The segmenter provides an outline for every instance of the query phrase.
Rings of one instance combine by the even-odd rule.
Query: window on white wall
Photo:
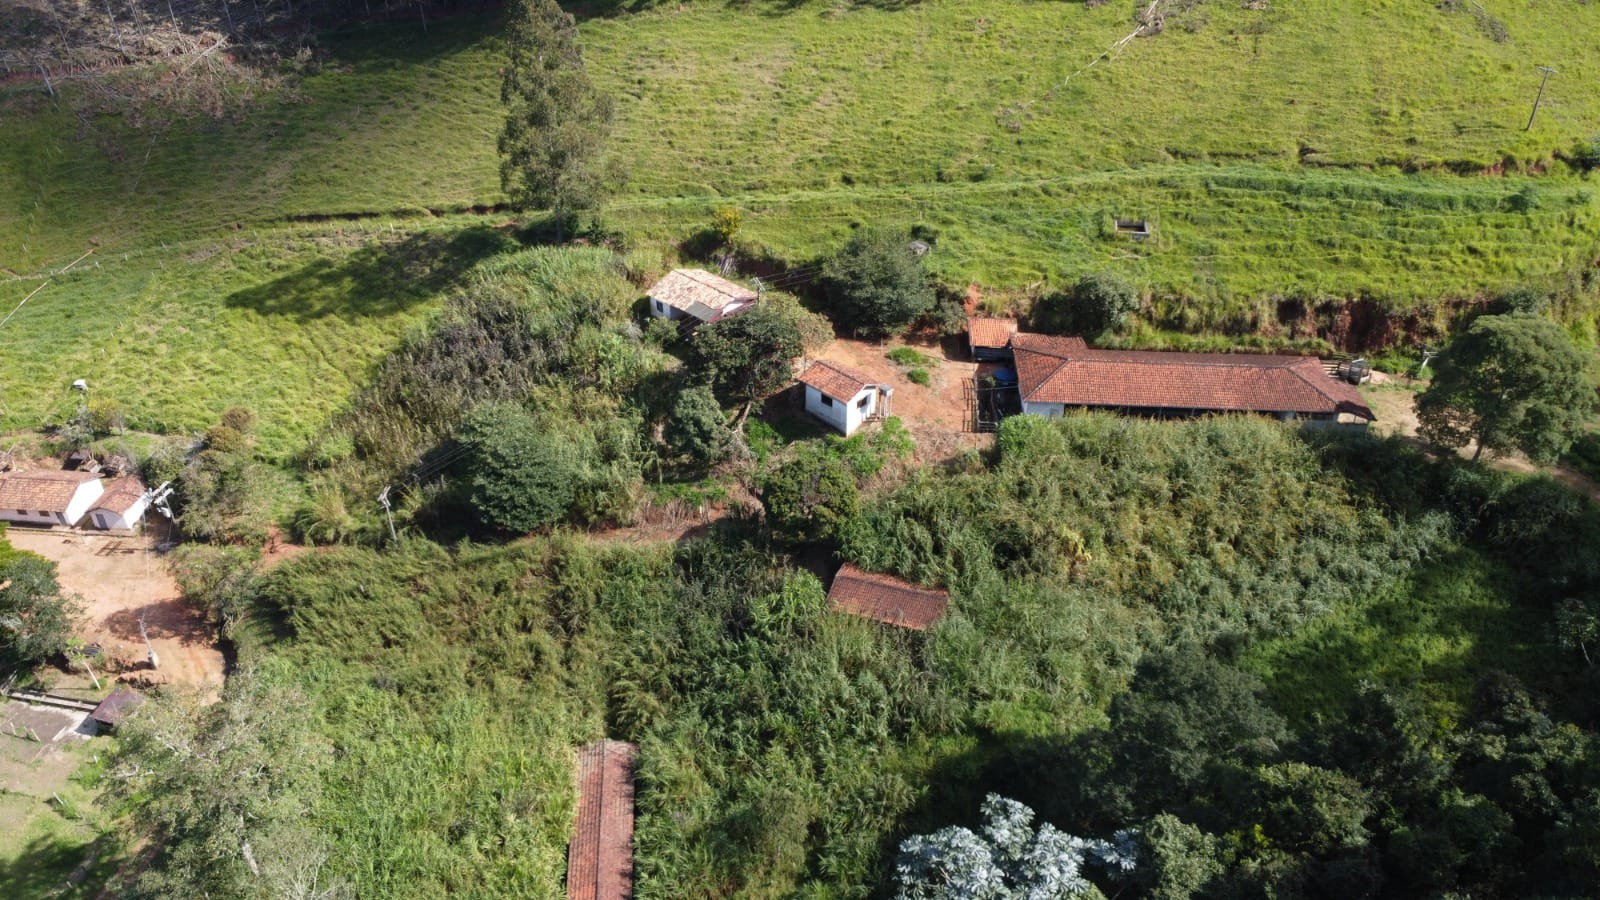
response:
[[[858,409],[865,411],[868,407],[872,396],[869,394],[862,397],[857,404]]]
[[[824,407],[832,407],[834,403],[833,399],[826,395],[820,395],[821,403]]]

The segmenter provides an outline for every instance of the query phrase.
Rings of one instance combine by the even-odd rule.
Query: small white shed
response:
[[[820,360],[811,364],[799,377],[805,391],[805,410],[848,436],[868,421],[888,415],[892,388],[871,383],[867,377],[833,362]]]
[[[143,481],[134,476],[124,476],[107,483],[103,494],[89,511],[89,517],[94,527],[105,530],[131,530],[139,525],[148,506],[150,496]]]
[[[759,298],[758,292],[702,270],[692,269],[679,269],[673,271],[656,283],[649,291],[650,312],[653,316],[670,320],[679,320],[690,317],[707,324],[730,316],[754,304]]]
[[[103,494],[103,483],[96,474],[87,471],[29,470],[0,474],[0,519],[18,523],[40,525],[76,525]]]

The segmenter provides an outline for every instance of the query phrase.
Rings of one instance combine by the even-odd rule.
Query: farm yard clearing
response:
[[[100,643],[103,661],[121,660],[124,678],[195,688],[212,697],[221,689],[227,664],[216,638],[216,631],[201,612],[181,598],[177,584],[169,574],[155,540],[148,536],[113,536],[84,532],[48,531],[14,528],[7,530],[6,539],[16,548],[37,553],[58,564],[58,578],[63,590],[81,595],[85,602],[85,629],[79,636],[87,643]],[[146,646],[140,632],[141,615],[160,666],[152,672],[148,667]]]

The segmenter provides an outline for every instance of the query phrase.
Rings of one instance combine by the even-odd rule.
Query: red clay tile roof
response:
[[[678,269],[671,272],[655,284],[649,291],[650,298],[708,321],[715,320],[728,304],[746,304],[756,301],[759,296],[757,292],[705,271],[694,269]]]
[[[0,509],[10,509],[64,513],[77,490],[84,483],[97,480],[98,476],[88,471],[30,470],[0,475]]]
[[[1096,407],[1314,414],[1347,413],[1370,420],[1376,417],[1353,386],[1329,377],[1315,357],[1099,350],[1086,349],[1079,340],[1019,334],[1013,341],[1021,397],[1025,401]]]
[[[113,512],[120,516],[126,515],[133,506],[145,495],[145,485],[137,476],[123,476],[107,483],[103,494],[95,503],[93,509],[101,509]],[[6,508],[0,505],[0,509]]]
[[[570,900],[624,900],[632,895],[632,874],[634,807],[633,772],[637,746],[622,741],[602,740],[580,748],[578,756],[578,807],[574,835],[569,845],[567,891]]]
[[[118,685],[110,695],[100,702],[90,714],[91,719],[112,726],[117,724],[144,701],[144,696],[137,691]]]
[[[969,317],[968,322],[969,346],[975,348],[983,348],[1002,349],[1007,347],[1019,326],[1015,319],[999,318]]]
[[[847,562],[837,571],[829,592],[829,608],[893,625],[924,631],[944,615],[948,605],[948,594],[944,591],[927,589],[891,576],[866,572]]]
[[[852,370],[826,360],[818,360],[810,365],[801,375],[799,379],[802,383],[815,388],[823,394],[836,399],[847,401],[871,384],[870,379]]]

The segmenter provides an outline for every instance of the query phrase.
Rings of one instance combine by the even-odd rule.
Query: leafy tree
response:
[[[832,309],[839,320],[860,332],[883,336],[898,333],[915,320],[935,308],[936,295],[919,258],[909,247],[905,235],[891,230],[868,230],[855,233],[839,253],[825,263],[820,275]]]
[[[1585,373],[1586,359],[1557,324],[1533,315],[1482,316],[1438,358],[1432,383],[1417,403],[1420,434],[1431,443],[1456,449],[1476,440],[1475,460],[1487,449],[1500,454],[1519,450],[1537,462],[1552,461],[1573,444],[1595,404],[1595,392]]]
[[[761,499],[768,522],[775,531],[797,541],[827,540],[835,536],[840,528],[857,511],[859,500],[855,480],[845,463],[834,456],[823,453],[811,453],[785,463],[769,475],[762,484]]]
[[[900,900],[1006,900],[1010,898],[1067,898],[1091,894],[1095,888],[1083,871],[1092,865],[1119,879],[1125,879],[1136,868],[1137,834],[1130,830],[1119,831],[1111,841],[1090,840],[1063,833],[1048,823],[1033,827],[1033,810],[1018,802],[989,793],[981,808],[986,822],[980,835],[957,825],[903,841],[895,870]]]
[[[1557,605],[1555,626],[1558,641],[1563,647],[1580,651],[1587,666],[1595,665],[1589,648],[1600,643],[1600,610],[1594,602],[1568,598]]]
[[[303,717],[309,701],[287,675],[287,663],[274,662],[264,669],[247,667],[229,677],[220,702],[205,706],[197,696],[168,691],[156,694],[120,725],[112,788],[113,796],[140,801],[129,806],[137,823],[163,838],[163,862],[146,870],[127,895],[152,898],[181,896],[231,898],[272,896],[318,898],[344,897],[346,892],[323,871],[328,854],[322,839],[307,823],[318,794],[318,773],[331,757],[331,747]]]
[[[1135,288],[1111,272],[1097,272],[1082,276],[1071,288],[1046,295],[1035,302],[1030,312],[1031,325],[1035,330],[1046,333],[1092,336],[1121,329],[1138,306],[1139,298]]]
[[[575,20],[552,0],[517,0],[508,15],[509,60],[504,72],[501,95],[508,114],[498,142],[503,189],[524,207],[549,208],[555,220],[558,241],[578,212],[599,206],[612,179],[601,162],[613,115],[611,98],[596,91],[586,75]]]
[[[1349,775],[1298,762],[1287,762],[1261,768],[1257,774],[1256,802],[1265,832],[1274,844],[1296,851],[1324,854],[1337,850],[1365,846],[1369,836],[1363,824],[1371,812],[1371,804],[1365,790]]]
[[[75,596],[63,594],[56,579],[57,564],[29,551],[10,552],[0,564],[0,673],[29,670],[50,657],[65,652],[75,619],[81,611],[81,603]]]
[[[1140,847],[1134,879],[1142,894],[1152,900],[1184,900],[1202,893],[1208,884],[1223,873],[1222,848],[1216,837],[1169,814],[1160,814],[1140,829]]]
[[[456,435],[465,452],[464,467],[470,479],[469,500],[484,524],[502,532],[521,534],[556,523],[572,509],[585,473],[572,442],[542,426],[533,416],[516,404],[496,403],[483,405],[469,414]]]
[[[731,246],[742,228],[742,215],[738,207],[724,206],[713,211],[710,227],[722,246]]]
[[[790,320],[764,308],[759,307],[698,329],[694,335],[692,364],[695,370],[711,382],[717,395],[735,403],[755,402],[787,386],[793,379],[792,360],[803,353],[800,333]]]
[[[1290,737],[1286,722],[1264,702],[1260,680],[1238,669],[1213,660],[1198,649],[1181,649],[1151,656],[1140,663],[1132,687],[1111,704],[1107,751],[1122,794],[1111,813],[1123,820],[1161,812],[1160,803],[1194,804],[1197,812],[1205,811],[1206,798],[1216,795],[1213,784],[1245,781],[1247,768],[1273,760]]]
[[[725,458],[732,444],[733,436],[721,407],[711,389],[706,386],[694,386],[680,390],[665,425],[664,435],[669,445],[701,466],[709,466]]]

